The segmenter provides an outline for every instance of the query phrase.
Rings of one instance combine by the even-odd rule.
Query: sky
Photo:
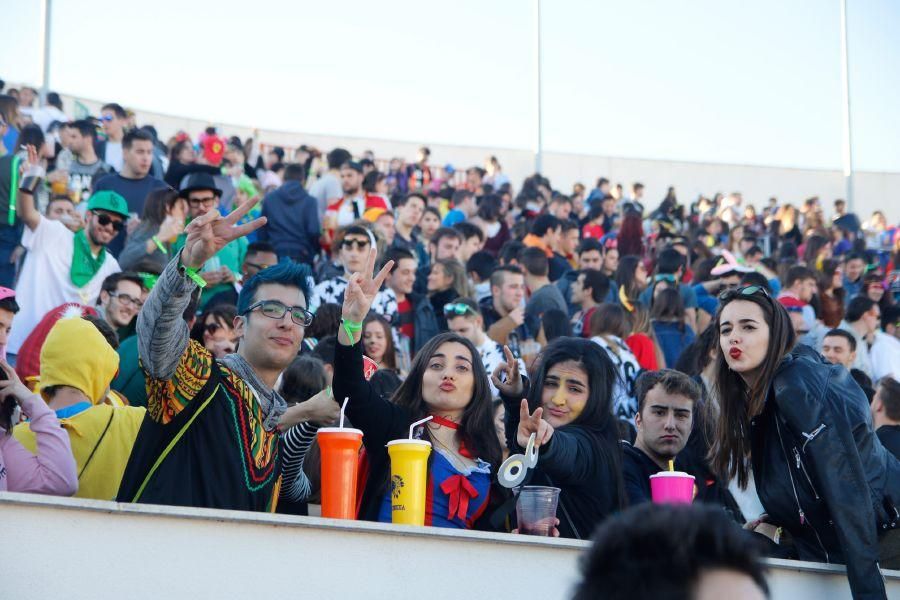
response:
[[[461,0],[451,3],[428,0],[344,0],[339,3],[303,0],[156,0],[152,3],[129,0],[53,0],[50,89],[154,111],[279,130],[504,148],[534,149],[537,118],[534,0]],[[841,168],[842,125],[839,0],[544,0],[541,5],[543,150],[626,157],[832,169]],[[893,0],[847,0],[854,166],[857,170],[900,171],[900,2]],[[0,79],[39,83],[40,0],[0,0],[4,34],[0,38]]]

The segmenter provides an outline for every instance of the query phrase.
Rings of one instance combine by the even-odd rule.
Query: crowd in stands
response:
[[[696,502],[755,538],[770,556],[846,564],[856,597],[884,597],[878,566],[900,566],[900,228],[878,211],[864,222],[837,199],[828,207],[818,197],[750,202],[739,193],[711,193],[685,201],[671,187],[660,201],[645,197],[642,183],[616,184],[606,178],[560,190],[544,173],[514,183],[494,156],[459,175],[452,166],[434,167],[424,146],[414,160],[300,146],[291,153],[209,128],[164,139],[119,104],[109,102],[96,116],[71,121],[52,92],[40,106],[33,88],[0,93],[0,195],[7,208],[0,222],[0,344],[5,358],[0,389],[0,489],[122,501],[305,514],[320,499],[316,430],[333,424],[346,397],[348,421],[365,432],[358,519],[390,522],[388,441],[404,437],[412,422],[433,415],[415,434],[433,443],[426,525],[514,531],[507,491],[497,485],[497,469],[506,455],[522,452],[533,433],[542,453],[529,481],[561,488],[558,535],[585,540],[620,510],[651,501],[649,476],[674,465],[696,477]],[[616,575],[599,553],[594,568]],[[364,371],[364,355],[379,367],[372,375]]]

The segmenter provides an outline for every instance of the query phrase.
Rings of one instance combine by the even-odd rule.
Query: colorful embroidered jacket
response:
[[[280,487],[280,460],[277,430],[267,431],[263,426],[262,408],[251,385],[214,359],[208,351],[195,341],[188,339],[187,327],[181,316],[194,285],[177,271],[177,257],[166,268],[144,306],[138,321],[139,348],[143,367],[147,375],[147,415],[141,427],[119,491],[119,501],[274,512]]]

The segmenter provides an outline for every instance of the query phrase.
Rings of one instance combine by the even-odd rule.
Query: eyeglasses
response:
[[[107,226],[111,224],[114,230],[117,232],[121,231],[125,225],[124,221],[116,219],[114,219],[107,214],[103,213],[94,212],[97,222],[101,226]]]
[[[465,315],[468,312],[477,317],[476,311],[470,306],[464,303],[449,303],[444,305],[443,309],[446,316],[454,315],[459,316]]]
[[[99,121],[108,122],[112,121],[115,117],[111,115],[101,115],[98,119]]]
[[[193,207],[196,207],[201,205],[206,206],[212,206],[216,201],[216,196],[208,196],[210,197],[198,198],[191,198],[188,200],[188,204]]]
[[[370,246],[370,240],[350,239],[344,239],[341,243],[341,248],[354,248],[358,250],[362,250]]]
[[[110,297],[118,299],[121,303],[127,306],[134,306],[140,309],[144,303],[140,299],[136,298],[124,293],[120,292],[109,292]]]
[[[263,300],[252,305],[245,310],[242,315],[248,314],[258,308],[263,315],[269,318],[280,320],[289,310],[291,315],[291,320],[296,324],[307,328],[313,322],[314,314],[301,307],[289,307],[276,300]]]
[[[735,289],[723,291],[719,296],[719,301],[727,301],[739,296],[751,296],[760,293],[771,300],[771,296],[765,287],[757,285],[753,285]]]
[[[260,271],[264,270],[270,266],[270,265],[263,264],[259,264],[245,261],[245,265],[250,268],[255,269],[258,271]]]

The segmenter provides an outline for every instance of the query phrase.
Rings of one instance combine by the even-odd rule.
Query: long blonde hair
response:
[[[438,259],[433,262],[432,267],[436,264],[441,265],[445,272],[452,277],[451,288],[454,290],[457,297],[469,298],[475,296],[467,277],[464,266],[457,259],[444,259]]]

